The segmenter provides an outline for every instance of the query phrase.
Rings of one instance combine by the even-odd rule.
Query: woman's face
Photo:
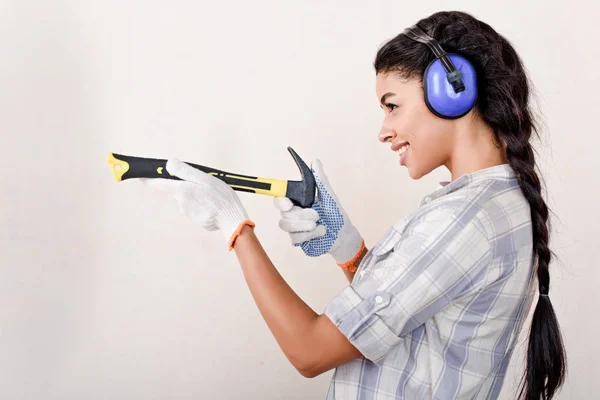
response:
[[[399,152],[399,163],[407,168],[411,178],[418,179],[443,165],[448,166],[455,138],[455,125],[453,121],[443,119],[434,115],[427,107],[424,101],[421,81],[417,79],[405,80],[392,73],[387,74],[379,73],[376,78],[376,91],[378,100],[384,112],[384,117],[378,139],[382,142],[390,142],[392,150]]]

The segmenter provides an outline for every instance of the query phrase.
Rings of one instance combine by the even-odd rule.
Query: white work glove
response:
[[[223,181],[176,159],[170,159],[166,165],[167,172],[183,180],[155,179],[141,179],[147,184],[171,195],[177,202],[181,211],[188,219],[209,231],[220,230],[229,244],[230,251],[234,241],[245,224],[254,228],[254,224],[250,221],[246,211],[234,190]]]
[[[362,237],[350,220],[338,199],[330,184],[319,159],[315,159],[311,167],[317,186],[317,198],[311,208],[302,208],[294,205],[288,197],[276,197],[274,201],[275,207],[281,211],[280,228],[289,234],[294,245],[300,246],[305,254],[311,257],[316,257],[328,253],[332,256],[338,265],[343,266],[354,260],[364,245]]]

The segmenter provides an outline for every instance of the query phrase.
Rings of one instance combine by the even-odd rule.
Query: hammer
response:
[[[305,208],[312,206],[315,199],[316,183],[311,170],[295,151],[289,146],[288,150],[299,168],[302,179],[298,181],[290,181],[249,176],[226,172],[200,165],[185,162],[189,165],[214,176],[222,180],[235,190],[278,197],[286,196],[296,205]],[[129,156],[115,153],[109,153],[108,162],[117,181],[121,181],[134,178],[158,178],[180,180],[180,178],[170,175],[166,168],[167,160]]]

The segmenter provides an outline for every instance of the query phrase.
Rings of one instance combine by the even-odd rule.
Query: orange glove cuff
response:
[[[358,262],[359,258],[361,258],[365,249],[365,244],[364,239],[361,244],[361,246],[359,250],[353,258],[349,261],[345,263],[341,264],[337,264],[341,269],[347,270],[351,272],[356,272],[356,271],[358,267]]]
[[[234,231],[229,241],[228,246],[228,250],[230,251],[233,249],[235,242],[237,238],[241,233],[241,232],[246,225],[250,226],[253,230],[255,227],[255,223],[249,220],[244,220],[246,221],[241,222],[237,229]]]

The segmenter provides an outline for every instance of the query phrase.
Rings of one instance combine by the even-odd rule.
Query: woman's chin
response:
[[[413,180],[417,180],[421,178],[427,173],[411,165],[406,165],[405,167],[407,170],[409,175]]]

